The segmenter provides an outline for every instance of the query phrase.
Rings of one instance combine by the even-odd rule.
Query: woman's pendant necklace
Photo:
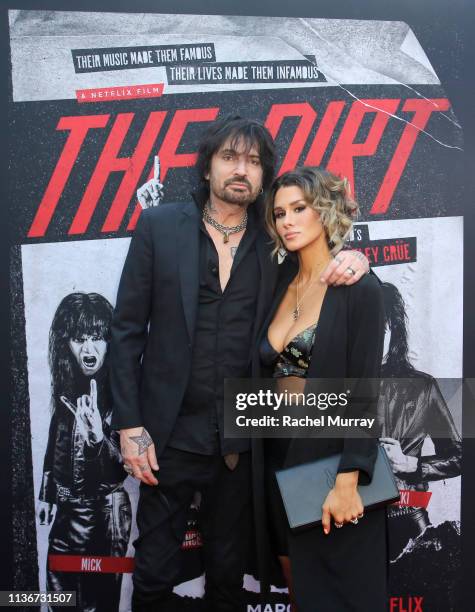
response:
[[[319,269],[318,274],[316,274],[314,279],[309,282],[301,298],[299,300],[299,278],[297,279],[296,294],[296,303],[295,307],[292,312],[293,321],[297,321],[300,316],[301,312],[301,305],[309,289],[315,282],[319,276],[322,269],[328,264],[325,262],[324,266]]]
[[[292,315],[295,322],[300,317],[301,311],[301,305],[306,294],[310,286],[314,284],[314,282],[311,282],[307,287],[302,296],[300,300],[299,301],[298,294],[298,284],[297,282],[297,287],[296,304],[294,310],[292,311]]]
[[[301,299],[299,302],[299,279],[297,279],[296,296],[296,304],[294,310],[292,311],[293,321],[297,321],[300,315],[300,309]],[[304,296],[301,298],[303,299]],[[304,294],[305,295],[306,291]]]

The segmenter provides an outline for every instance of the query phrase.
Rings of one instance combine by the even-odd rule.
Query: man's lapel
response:
[[[178,217],[177,226],[177,239],[178,259],[182,301],[188,333],[191,342],[193,340],[199,296],[199,249],[200,213],[198,208],[194,201],[183,205],[183,209]]]
[[[272,299],[276,286],[278,274],[278,267],[276,259],[271,257],[271,252],[270,239],[266,232],[261,229],[256,240],[256,248],[260,269],[260,284],[259,288],[254,329],[254,338],[256,338],[263,322],[268,313],[272,303]]]

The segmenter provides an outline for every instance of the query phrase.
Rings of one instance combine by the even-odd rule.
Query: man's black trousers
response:
[[[204,547],[204,561],[206,577],[205,596],[205,609],[209,612],[237,612],[244,609],[242,584],[249,537],[250,515],[250,452],[241,453],[234,471],[227,467],[221,455],[208,456],[167,448],[159,459],[159,471],[154,473],[159,481],[158,487],[141,484],[137,514],[138,538],[135,544],[135,568],[133,577],[134,589],[132,604],[133,612],[167,612],[174,609],[171,595],[173,587],[180,582],[183,557],[188,552],[181,549],[187,526],[188,511],[196,491],[201,492],[200,523]]]

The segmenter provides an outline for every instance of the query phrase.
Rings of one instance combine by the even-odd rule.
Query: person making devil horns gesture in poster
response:
[[[53,318],[49,339],[49,360],[52,382],[52,413],[44,466],[38,513],[40,525],[52,524],[49,539],[46,587],[48,591],[77,591],[77,609],[86,612],[118,610],[121,586],[121,574],[107,573],[79,573],[58,571],[58,555],[104,556],[125,556],[129,540],[131,521],[131,508],[128,494],[122,486],[127,475],[122,468],[119,435],[110,428],[111,406],[106,363],[112,311],[112,305],[98,293],[77,293],[68,294],[60,303]]]

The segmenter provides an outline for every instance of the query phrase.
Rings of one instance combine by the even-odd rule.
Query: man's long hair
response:
[[[399,291],[396,286],[387,282],[382,283],[383,297],[385,309],[385,322],[391,333],[391,336],[387,356],[381,370],[382,376],[393,377],[412,376],[416,371],[414,367],[410,362],[408,355],[409,349],[408,345],[407,318],[405,303]]]
[[[65,396],[74,404],[79,393],[78,389],[84,389],[83,393],[87,392],[85,385],[87,378],[82,372],[68,344],[71,339],[79,339],[86,335],[96,336],[107,341],[109,340],[113,309],[111,304],[101,294],[76,292],[65,296],[57,308],[52,323],[49,335],[49,351],[48,356],[51,375],[52,397],[52,410],[57,407],[61,395]],[[107,371],[105,362],[100,370]],[[102,374],[101,379],[105,378]]]

